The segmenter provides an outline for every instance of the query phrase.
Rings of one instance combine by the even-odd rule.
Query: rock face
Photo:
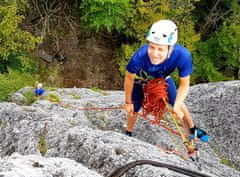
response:
[[[144,159],[157,161],[182,167],[194,170],[198,170],[196,166],[190,159],[184,160],[178,156],[173,154],[167,154],[159,149],[156,145],[163,147],[174,145],[168,132],[164,129],[155,125],[151,125],[148,120],[139,119],[134,133],[134,137],[127,137],[123,133],[126,117],[125,111],[121,109],[84,111],[79,109],[84,107],[113,108],[123,105],[124,95],[123,91],[108,91],[103,93],[87,89],[74,89],[59,89],[46,94],[55,94],[60,96],[61,103],[53,103],[43,99],[36,102],[30,106],[20,106],[14,103],[0,103],[0,154],[2,158],[0,165],[0,176],[8,174],[9,168],[16,172],[18,166],[10,165],[14,160],[14,164],[24,164],[29,161],[35,161],[40,164],[48,162],[49,166],[53,166],[41,171],[50,171],[49,174],[53,174],[57,171],[52,170],[57,164],[61,164],[59,169],[65,169],[66,173],[59,175],[64,177],[71,176],[81,176],[81,170],[84,170],[84,166],[92,170],[91,173],[98,172],[99,176],[107,176],[115,169],[129,162]],[[209,144],[199,144],[201,154],[202,172],[212,176],[235,177],[240,176],[239,172],[220,163],[220,159],[210,145],[216,145],[216,148],[230,157],[237,165],[239,161],[239,149],[234,149],[239,142],[239,132],[236,132],[233,136],[222,134],[228,132],[233,133],[240,125],[236,120],[240,114],[239,111],[234,103],[239,102],[239,88],[240,82],[235,82],[217,83],[205,85],[198,85],[191,88],[187,102],[193,114],[195,122],[200,126],[205,128],[210,133],[211,141]],[[131,169],[126,175],[131,177],[160,176],[172,177],[184,175],[171,171],[165,168],[159,168],[146,165]],[[74,173],[68,176],[68,169],[74,168]],[[225,148],[227,146],[236,152],[225,151]],[[222,110],[213,115],[213,110],[218,110],[217,106]],[[226,122],[218,123],[219,120],[225,121],[228,116],[229,125]],[[24,169],[35,170],[26,165],[23,166]],[[225,100],[218,104],[213,104],[222,99]],[[23,176],[31,176],[27,171]],[[221,90],[228,87],[227,92]],[[15,155],[16,151],[23,155]],[[231,121],[236,121],[232,127]],[[222,98],[218,96],[222,93]],[[44,158],[39,155],[44,154]],[[218,118],[221,114],[222,118]],[[67,163],[61,163],[63,161]]]
[[[240,81],[232,81],[230,82],[225,82],[205,84],[197,85],[192,87],[189,95],[187,99],[187,102],[195,119],[196,124],[207,129],[211,137],[211,144],[213,148],[217,148],[220,152],[222,154],[232,160],[236,166],[240,167],[240,150],[239,146],[240,140],[240,92]]]
[[[9,177],[20,177],[24,176],[39,177],[47,177],[52,176],[57,177],[64,176],[89,177],[102,177],[102,176],[95,172],[72,160],[61,158],[45,158],[41,156],[37,155],[32,155],[22,156],[19,154],[14,154],[10,156],[12,157],[6,157],[2,159],[0,159],[0,176]]]

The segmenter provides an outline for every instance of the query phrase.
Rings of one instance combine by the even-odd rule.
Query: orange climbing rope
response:
[[[182,120],[177,116],[169,105],[168,102],[168,95],[167,91],[168,85],[165,79],[163,78],[157,78],[152,80],[151,80],[146,83],[143,88],[144,90],[144,99],[142,107],[143,109],[142,114],[138,113],[139,116],[149,121],[153,124],[155,124],[164,128],[168,130],[170,133],[179,135],[181,138],[185,147],[186,147],[188,155],[192,156],[193,153],[194,155],[195,149],[193,143],[194,142],[189,142],[187,139],[188,134],[187,129],[184,125],[183,120]],[[63,107],[67,107],[72,109],[81,110],[104,110],[123,109],[122,105],[118,107],[104,108],[93,108],[95,107],[87,108],[79,108],[69,104],[62,102],[58,103]],[[170,127],[166,124],[166,125],[161,121],[167,112],[169,113],[171,118],[172,118],[175,125],[176,130]],[[180,151],[171,151],[174,153],[179,154],[183,157],[182,153]],[[152,115],[153,118],[149,118],[149,115]],[[180,127],[182,127],[184,131],[182,131]]]
[[[189,155],[191,155],[195,152],[195,148],[194,147],[193,142],[188,142],[187,137],[188,132],[186,127],[185,127],[183,122],[170,107],[168,103],[168,93],[167,91],[168,85],[165,79],[163,78],[157,78],[152,80],[148,81],[146,85],[144,85],[144,99],[142,109],[143,107],[143,114],[138,114],[145,119],[149,120],[152,124],[156,124],[162,127],[163,127],[169,131],[174,134],[178,134],[181,138],[187,150]],[[177,130],[175,130],[161,123],[161,118],[162,120],[166,112],[170,112],[169,113],[172,118]],[[155,116],[154,117],[153,119],[148,118],[148,114],[149,115]],[[180,127],[182,127],[184,131],[182,131]]]
[[[168,102],[168,96],[167,91],[168,85],[164,78],[158,78],[148,82],[144,87],[144,95],[143,108],[143,115],[151,114],[152,115],[156,117],[156,119],[161,119],[163,115],[167,112],[167,106],[164,102]]]

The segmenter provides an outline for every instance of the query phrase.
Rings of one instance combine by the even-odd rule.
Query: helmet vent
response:
[[[167,35],[165,34],[163,34],[163,37],[167,37]]]

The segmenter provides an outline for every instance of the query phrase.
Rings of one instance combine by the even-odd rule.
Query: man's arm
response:
[[[125,95],[125,109],[128,114],[132,115],[134,112],[134,107],[132,101],[132,93],[134,84],[135,74],[134,74],[127,72],[126,73],[124,85]]]
[[[134,83],[135,75],[137,74],[131,74],[133,73],[126,72],[124,84],[125,96],[125,103],[128,104],[132,104],[132,92]]]
[[[187,96],[190,85],[190,75],[185,77],[180,77],[180,81],[178,89],[177,95],[173,109],[175,113],[176,112],[180,117],[183,117],[183,114],[180,108],[184,101]]]

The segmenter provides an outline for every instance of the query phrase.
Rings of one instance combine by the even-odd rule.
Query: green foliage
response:
[[[17,70],[23,73],[32,73],[36,72],[36,68],[38,64],[35,59],[34,61],[30,56],[26,55],[17,54],[17,55],[13,56],[15,55],[11,55],[7,58],[9,58],[7,62],[8,62],[8,68],[12,69],[13,70]]]
[[[52,93],[48,95],[47,98],[50,102],[60,102],[60,99],[58,95],[53,93]]]
[[[184,21],[184,23],[180,23],[178,26],[179,32],[179,36],[178,43],[185,46],[187,48],[192,52],[196,50],[196,45],[200,40],[200,34],[197,34],[195,30],[194,29],[194,23],[190,20],[188,21]]]
[[[61,66],[59,65],[51,65],[46,68],[46,65],[43,63],[41,63],[39,67],[38,65],[38,73],[41,77],[41,81],[42,80],[48,85],[54,88],[59,88],[62,84],[64,78],[63,77],[59,77],[61,74]]]
[[[119,49],[117,58],[119,66],[119,69],[122,75],[124,76],[125,74],[126,69],[125,69],[128,62],[131,57],[136,50],[139,46],[139,44],[131,45],[126,44],[122,44],[121,48]]]
[[[232,23],[234,23],[240,25],[240,19],[239,21],[240,17],[240,7],[239,0],[232,0],[231,3],[232,14],[226,21],[231,24]]]
[[[229,25],[230,26],[224,25],[220,31],[211,36],[207,41],[199,43],[198,46],[198,52],[196,52],[194,63],[196,69],[194,77],[195,82],[208,82],[225,80],[234,79],[239,79],[240,61],[240,43],[239,45],[240,37],[240,25],[233,24]]]
[[[193,57],[194,71],[191,79],[192,81],[192,83],[211,82],[216,81],[226,80],[226,76],[225,78],[216,68],[213,61],[212,60],[212,55],[211,57],[212,52],[212,48],[209,42],[198,42],[197,45],[197,51],[195,52],[193,52]]]
[[[94,87],[92,88],[91,89],[91,90],[102,94],[103,95],[109,95],[107,94],[109,93],[105,92],[99,88],[95,87]]]
[[[84,0],[81,4],[81,5],[80,9],[83,14],[82,19],[86,27],[93,29],[97,31],[108,30],[106,31],[110,32],[115,30],[120,31],[126,28],[127,24],[126,16],[130,16],[131,12],[129,6],[129,0]]]
[[[18,26],[21,22],[23,18],[23,17],[18,15],[17,12],[17,8],[15,4],[7,6],[0,6],[0,44],[1,42],[0,49],[0,59],[2,59],[7,60],[11,54],[14,55],[21,53],[25,51],[29,51],[33,50],[36,46],[37,44],[41,42],[41,38],[35,37],[30,33],[26,31],[21,30]]]
[[[227,75],[234,72],[234,70],[237,70],[237,76],[235,76],[235,79],[239,79],[240,61],[240,42],[239,44],[240,38],[240,25],[234,24],[234,23],[228,26],[224,25],[221,31],[214,36],[215,45],[218,47],[216,47],[215,58],[214,56],[215,61],[218,60],[218,63],[222,63],[223,66],[219,66],[217,67],[221,67],[225,66],[222,72],[226,74]],[[230,74],[230,76],[232,75],[234,74]]]
[[[214,64],[208,56],[200,55],[196,55],[196,57],[194,57],[194,68],[195,68],[191,78],[192,84],[200,83],[205,82],[214,82],[219,81],[226,80],[226,76],[225,78],[221,73],[217,71],[214,65]]]
[[[35,102],[37,99],[35,96],[34,92],[32,91],[27,91],[27,92],[23,94],[25,98],[25,104],[28,105],[29,105]]]
[[[146,43],[145,37],[149,29],[152,24],[153,23],[161,19],[167,18],[167,14],[169,11],[169,1],[165,0],[158,0],[155,2],[145,2],[141,0],[134,1],[132,0],[132,7],[131,5],[132,11],[132,15],[130,23],[128,25],[129,30],[124,34],[135,38],[137,43],[138,42],[138,40],[140,44]],[[128,16],[125,18],[129,18]]]
[[[182,44],[192,52],[194,65],[194,72],[191,78],[193,83],[218,81],[232,79],[239,79],[239,71],[240,63],[239,59],[240,23],[240,6],[238,0],[207,1],[201,0],[152,0],[144,2],[143,0],[86,0],[82,1],[75,1],[74,8],[79,5],[82,25],[88,30],[92,30],[96,32],[110,33],[117,42],[118,46],[121,46],[116,55],[120,72],[124,75],[126,65],[137,48],[146,43],[145,36],[153,22],[163,19],[170,19],[177,23],[179,33],[179,38],[178,43]],[[35,48],[37,44],[41,42],[40,38],[35,37],[30,33],[19,28],[24,17],[19,14],[23,14],[28,6],[28,0],[1,0],[0,5],[0,72],[6,72],[6,64],[9,69],[19,71],[18,73],[37,72],[43,75],[43,79],[50,84],[61,85],[62,80],[56,80],[60,70],[55,66],[49,69],[49,75],[46,71],[42,72],[29,56],[29,52]],[[176,79],[178,75],[176,71],[172,76]],[[3,75],[7,79],[7,75]]]
[[[80,95],[76,93],[72,93],[71,96],[72,94],[73,99],[81,99],[81,96]]]
[[[26,87],[24,86],[29,86],[34,85],[35,79],[36,81],[36,76],[32,74],[26,73],[22,73],[18,71],[10,71],[10,73],[8,74],[0,74],[0,81],[1,79],[0,86],[0,100],[2,101],[6,101],[9,97],[10,94],[15,92],[21,88]]]
[[[240,171],[240,168],[235,165],[227,156],[222,153],[221,152],[217,146],[215,145],[211,145],[211,147],[216,154],[220,159],[220,163],[225,164],[223,165],[229,166],[229,167],[234,169]]]
[[[42,156],[43,156],[47,153],[48,149],[47,142],[47,131],[48,133],[47,128],[47,123],[45,123],[45,125],[41,130],[40,134],[39,135],[38,148]]]
[[[23,12],[25,11],[28,6],[29,8],[28,0],[1,0],[0,5],[0,6],[3,5],[1,6],[12,5],[16,5],[19,12]]]
[[[225,157],[222,157],[220,161],[220,163],[221,163],[227,166],[236,170],[240,171],[240,168],[239,168],[235,165],[234,164],[232,161]]]

